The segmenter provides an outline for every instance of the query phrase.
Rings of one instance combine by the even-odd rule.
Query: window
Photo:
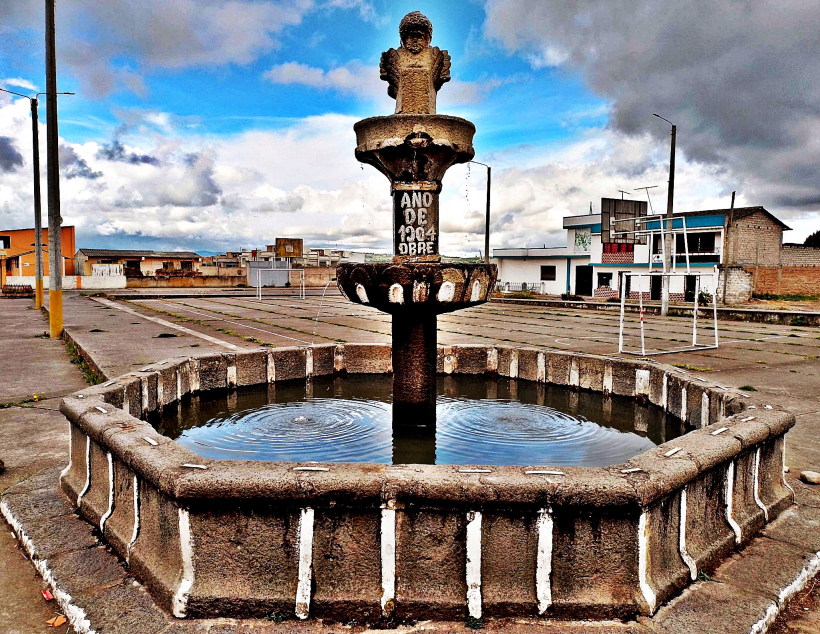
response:
[[[613,273],[598,273],[597,277],[598,281],[597,287],[611,287],[612,277],[613,279]]]
[[[688,247],[689,253],[713,253],[715,250],[715,233],[687,233],[688,243]],[[676,249],[677,253],[684,254],[686,251],[686,243],[683,234],[676,235]]]
[[[181,264],[181,267],[183,271],[193,271],[193,262],[190,260],[183,260]]]
[[[556,281],[556,266],[552,265],[542,266],[540,268],[541,274],[540,279],[543,281]]]
[[[603,243],[603,252],[608,254],[613,253],[634,253],[634,245],[625,243]]]

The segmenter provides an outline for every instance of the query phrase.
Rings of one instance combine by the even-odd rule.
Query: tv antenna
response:
[[[622,194],[622,200],[624,200],[624,194],[627,193],[631,193],[631,192],[623,190],[618,190],[618,192]]]
[[[658,186],[648,186],[646,187],[639,187],[635,189],[638,190],[645,190],[652,215],[654,215],[654,211],[652,205],[648,189],[655,188]]]

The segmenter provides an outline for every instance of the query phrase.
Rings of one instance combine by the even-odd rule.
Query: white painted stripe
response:
[[[109,491],[108,501],[109,503],[108,509],[104,515],[100,518],[100,532],[104,535],[105,524],[113,513],[114,507],[114,471],[112,453],[107,452],[108,469]]]
[[[158,444],[158,442],[149,437],[143,437],[143,440],[150,445],[155,446],[159,445]]]
[[[570,386],[575,387],[580,387],[580,374],[578,361],[576,359],[572,359],[570,366],[569,378],[569,382]]]
[[[687,422],[687,400],[688,400],[686,387],[684,386],[681,390],[681,412],[680,417],[683,422]]]
[[[674,455],[682,450],[682,448],[678,447],[672,449],[664,454],[664,456],[668,458],[674,456]]]
[[[786,470],[786,440],[785,435],[782,439],[783,446],[782,453],[782,482],[785,487],[792,493],[792,503],[795,503],[795,493],[792,487],[788,483],[785,476]]]
[[[306,371],[305,369],[306,378],[312,377],[314,372],[314,357],[312,348],[306,348],[305,351]]]
[[[182,396],[181,378],[181,374],[178,367],[175,371],[176,381],[176,398],[173,400],[180,400]]]
[[[604,368],[603,385],[603,390],[606,395],[612,393],[613,387],[613,371],[611,363],[606,363]]]
[[[268,383],[275,383],[276,379],[275,360],[272,352],[270,350],[267,355],[267,379]]]
[[[710,433],[710,435],[715,436],[717,436],[729,430],[728,429],[727,427],[722,427]]]
[[[143,414],[147,414],[150,406],[149,401],[149,396],[148,381],[146,377],[140,377],[142,400],[142,410]]]
[[[157,409],[161,411],[164,404],[164,384],[162,375],[158,372],[156,373],[157,379]]]
[[[701,412],[701,422],[700,427],[702,428],[708,426],[710,423],[709,417],[710,409],[710,401],[708,393],[704,392],[702,395]]]
[[[481,587],[481,525],[482,517],[481,512],[468,512],[467,517],[468,522],[466,530],[466,575],[467,591],[466,596],[469,616],[477,619],[481,618],[482,610]]]
[[[73,447],[72,436],[73,432],[72,429],[73,427],[71,423],[69,423],[69,441],[68,445],[69,453],[69,457],[68,464],[65,469],[62,470],[59,477],[61,479],[67,476],[72,466],[73,454],[72,445]]]
[[[734,473],[735,467],[734,461],[730,461],[729,465],[727,469],[725,495],[726,493],[726,519],[735,534],[735,540],[736,544],[740,544],[742,540],[741,528],[740,527],[732,516],[733,510]]]
[[[475,474],[480,473],[492,473],[492,470],[488,469],[459,469],[458,472],[461,473]]]
[[[0,512],[12,527],[23,546],[36,570],[51,589],[52,593],[62,612],[66,617],[70,625],[77,634],[96,634],[84,610],[73,603],[72,596],[57,586],[56,581],[47,560],[40,557],[31,538],[24,532],[22,524],[11,512],[5,499],[0,504]]]
[[[668,374],[665,373],[663,376],[662,399],[661,405],[664,410],[668,411]]]
[[[537,352],[537,374],[536,378],[537,382],[543,383],[546,382],[546,358],[544,352]]]
[[[293,471],[305,471],[322,472],[326,472],[331,469],[325,467],[305,466],[295,467],[294,466]]]
[[[689,569],[690,573],[690,577],[692,581],[696,581],[698,574],[697,565],[695,561],[688,552],[686,544],[687,503],[687,487],[684,486],[681,491],[680,498],[680,518],[679,541],[679,551],[682,559]]]
[[[641,470],[643,469],[635,467],[637,468],[631,468],[625,469],[620,471],[620,473],[625,474],[637,473],[643,471]]]
[[[536,570],[536,595],[539,614],[543,615],[552,604],[551,582],[553,539],[553,522],[551,506],[539,511],[536,522],[538,540]]]
[[[754,473],[754,489],[753,491],[754,499],[758,507],[762,509],[764,514],[764,519],[767,524],[769,520],[767,507],[762,502],[759,496],[759,469],[761,448],[759,446],[755,452]]]
[[[206,465],[194,464],[189,463],[185,463],[181,465],[183,467],[204,470],[208,468]]]
[[[242,350],[242,348],[213,337],[195,331],[190,329],[157,317],[145,315],[131,308],[109,300],[97,298],[93,300],[136,316],[142,319],[145,319],[161,325],[165,327],[177,330],[191,336],[196,337],[233,350]]]
[[[390,617],[394,609],[396,562],[395,550],[396,542],[396,530],[395,509],[383,508],[381,514],[381,566],[382,588],[381,607],[383,617]]]
[[[301,509],[299,524],[298,551],[299,556],[298,565],[298,583],[297,587],[295,613],[298,618],[303,620],[308,618],[311,594],[312,566],[313,529],[314,519],[314,510],[310,508]]]
[[[139,486],[138,476],[134,475],[133,480],[133,499],[134,521],[134,525],[132,535],[127,547],[127,554],[126,561],[130,561],[131,550],[139,536],[140,528],[140,509]]]
[[[491,373],[496,373],[498,368],[498,351],[495,347],[487,349],[487,371]]]
[[[95,406],[95,409],[104,414],[107,414],[108,412],[107,410],[100,406]]]
[[[188,596],[194,580],[193,555],[193,544],[190,529],[190,520],[188,510],[179,507],[179,530],[182,565],[182,578],[173,598],[172,611],[174,616],[178,618],[184,618],[186,615]]]
[[[650,530],[648,512],[644,510],[639,519],[638,535],[639,557],[639,585],[644,599],[648,606],[650,614],[654,614],[657,604],[657,598],[655,593],[649,584],[647,576],[648,574],[648,538]]]
[[[86,453],[85,457],[86,461],[86,481],[84,486],[78,496],[76,504],[79,509],[82,497],[86,494],[90,487],[91,481],[91,467],[90,463],[91,445],[91,440],[89,436],[86,436]]]
[[[650,370],[642,369],[636,369],[635,388],[636,396],[649,396],[650,392],[650,377],[651,375]]]
[[[562,476],[566,474],[561,471],[547,470],[527,470],[524,474],[530,475],[534,474],[543,475],[551,475]]]
[[[518,378],[518,351],[514,349],[511,353],[509,372],[510,378]]]

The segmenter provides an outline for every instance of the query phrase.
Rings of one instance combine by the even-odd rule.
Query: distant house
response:
[[[36,271],[35,229],[31,228],[11,230],[0,230],[0,252],[4,252],[0,257],[2,267],[0,271],[3,282],[8,277],[35,277]],[[61,248],[63,256],[63,275],[74,275],[75,228],[71,226],[63,226],[61,232]],[[49,277],[48,234],[47,227],[42,229],[44,277]]]
[[[128,277],[151,277],[159,275],[186,274],[196,274],[199,270],[202,260],[201,256],[193,252],[178,251],[166,252],[147,250],[130,250],[96,249],[82,248],[77,251],[74,258],[74,266],[79,275],[90,276],[94,274],[94,267],[102,265],[122,265],[124,274]]]
[[[696,275],[686,275],[688,259],[689,272],[699,274],[701,291],[718,293],[718,300],[729,303],[747,301],[753,293],[807,293],[820,291],[820,250],[782,244],[783,232],[790,228],[764,208],[752,207],[675,213],[673,217],[674,237],[672,249],[672,271],[682,275],[671,280],[670,296],[673,301],[694,301]],[[628,298],[637,299],[640,292],[644,300],[660,300],[663,251],[659,220],[653,219],[642,224],[643,234],[623,235],[628,223],[617,220],[617,212],[612,217],[609,235],[602,231],[602,214],[566,216],[562,223],[567,232],[566,246],[543,248],[502,248],[493,250],[493,260],[498,266],[499,287],[503,290],[530,290],[546,294],[572,294],[603,299],[618,297],[625,291]],[[616,212],[622,206],[630,209],[624,218],[646,215],[644,202],[602,198],[602,208],[609,208]],[[625,273],[652,275],[644,278],[630,278]]]

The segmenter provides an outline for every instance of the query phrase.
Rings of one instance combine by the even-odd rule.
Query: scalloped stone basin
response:
[[[212,459],[229,459],[278,461],[373,462],[392,464],[459,464],[518,465],[534,463],[598,467],[621,463],[685,432],[683,422],[657,407],[623,397],[495,377],[460,375],[438,378],[437,410],[430,417],[407,420],[392,404],[392,379],[386,375],[362,374],[280,382],[274,388],[255,386],[197,395],[164,409],[162,414],[148,419],[157,430],[194,452]]]
[[[322,376],[391,373],[391,346],[360,344],[300,347],[173,358],[64,398],[61,409],[70,424],[70,461],[60,478],[62,489],[155,598],[177,617],[266,616],[391,623],[410,620],[529,616],[594,619],[628,618],[651,614],[693,580],[745,544],[794,501],[783,475],[786,434],[795,417],[754,397],[744,398],[697,377],[655,362],[505,346],[454,346],[438,348],[438,372],[445,375],[488,375],[648,401],[696,428],[615,466],[578,467],[543,464],[506,466],[214,460],[192,452],[152,428],[144,419],[157,409],[205,392]]]

